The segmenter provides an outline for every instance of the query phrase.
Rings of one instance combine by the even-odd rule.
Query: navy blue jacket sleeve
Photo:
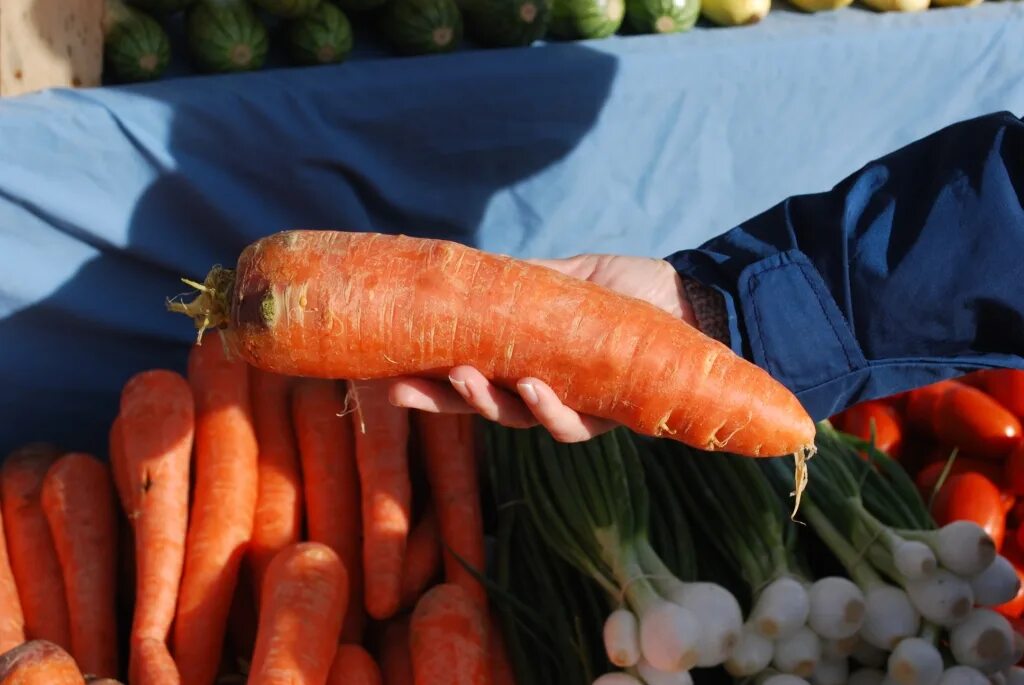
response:
[[[793,197],[696,249],[681,251],[668,258],[682,275],[715,290],[724,297],[732,349],[765,369],[795,393],[816,420],[859,401],[884,396],[984,367],[1024,367],[1024,121],[1002,112],[955,124],[871,163],[825,193]]]

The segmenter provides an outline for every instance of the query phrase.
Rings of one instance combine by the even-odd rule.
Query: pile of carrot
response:
[[[190,350],[186,375],[163,369],[143,371],[126,382],[110,432],[109,460],[40,443],[27,445],[7,456],[0,471],[0,684],[125,683],[132,685],[212,685],[220,683],[339,685],[477,685],[513,682],[482,578],[486,563],[477,442],[472,417],[411,412],[390,405],[382,382],[351,382],[291,377],[261,371],[232,355],[214,332]]]

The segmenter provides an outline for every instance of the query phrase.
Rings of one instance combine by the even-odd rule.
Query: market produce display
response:
[[[279,43],[290,66],[307,66],[345,62],[355,47],[354,28],[365,26],[397,55],[412,56],[451,52],[464,46],[464,38],[485,49],[529,46],[540,40],[578,40],[607,38],[615,34],[668,34],[689,31],[702,19],[711,26],[738,27],[758,23],[769,13],[773,4],[767,0],[106,0],[104,76],[110,82],[144,81],[160,77],[167,70],[173,52],[178,52],[196,73],[248,71],[265,67],[270,46]],[[933,6],[974,5],[982,0],[861,0],[866,7],[879,12],[917,12]],[[808,13],[837,10],[852,4],[853,0],[788,0],[795,8]],[[185,18],[185,42],[172,46],[168,25],[181,15]]]

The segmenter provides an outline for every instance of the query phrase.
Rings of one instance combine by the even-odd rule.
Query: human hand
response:
[[[528,377],[518,380],[516,393],[499,388],[473,367],[460,366],[449,370],[449,383],[410,377],[394,378],[390,390],[390,401],[397,406],[436,413],[478,413],[487,419],[512,428],[525,428],[541,424],[560,442],[584,441],[614,428],[617,423],[602,418],[580,414],[563,404],[551,388],[540,379]],[[696,326],[694,316],[677,272],[666,260],[626,256],[586,254],[566,259],[528,261],[648,302]]]

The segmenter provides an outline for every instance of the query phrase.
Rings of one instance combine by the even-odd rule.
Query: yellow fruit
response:
[[[769,13],[771,6],[771,0],[702,0],[701,9],[702,15],[709,21],[720,26],[737,26],[754,24],[762,20]]]

